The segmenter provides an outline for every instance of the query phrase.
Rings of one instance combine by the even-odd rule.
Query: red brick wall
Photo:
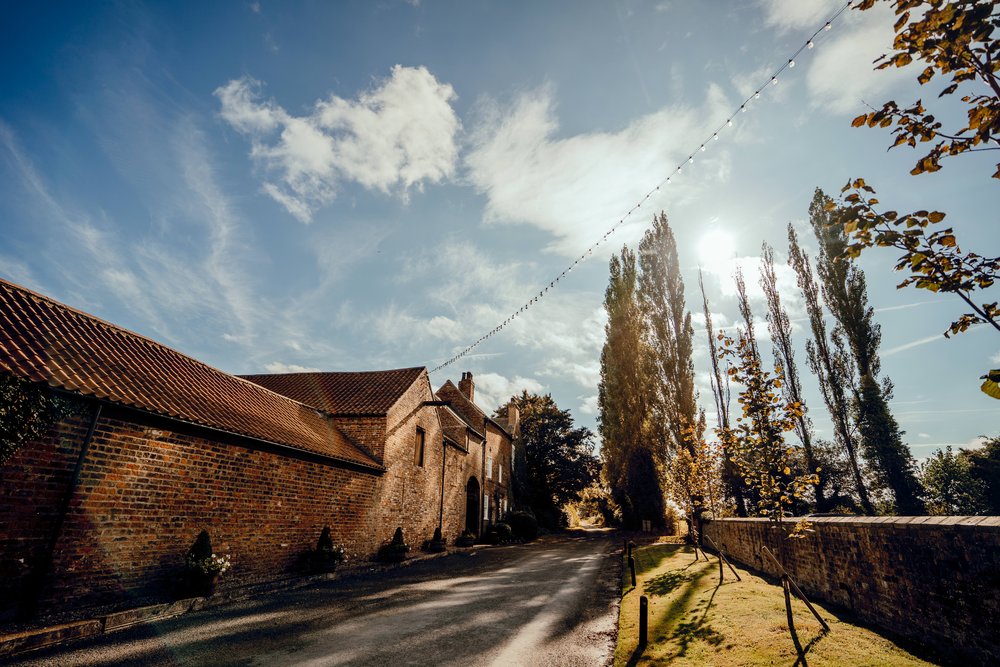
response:
[[[53,610],[55,600],[62,607],[126,602],[130,596],[166,595],[191,543],[201,529],[208,529],[216,552],[232,554],[233,568],[224,579],[225,586],[279,577],[301,570],[301,556],[313,546],[324,524],[331,526],[334,541],[344,544],[353,557],[370,555],[376,548],[374,507],[381,479],[376,475],[204,438],[191,433],[130,421],[136,417],[105,409],[95,432],[55,553],[43,609]],[[42,441],[24,445],[0,473],[0,567],[6,576],[0,584],[0,600],[11,601],[13,593],[25,583],[29,565],[38,562],[51,536],[54,518],[86,430],[87,419],[75,418]]]
[[[385,453],[384,464],[387,470],[382,482],[377,531],[379,541],[384,542],[390,539],[397,526],[404,527],[404,535],[411,548],[418,548],[433,536],[439,520],[441,494],[442,448],[443,436],[436,407],[420,405],[434,398],[425,372],[390,410],[387,416],[388,435],[385,439]],[[415,462],[416,434],[419,427],[424,433],[424,448],[423,467]]]
[[[969,664],[995,664],[1000,657],[1000,517],[829,517],[812,519],[814,532],[802,539],[789,539],[763,519],[720,519],[705,524],[703,532],[732,558],[771,575],[778,575],[772,561],[761,557],[761,546],[771,549],[806,594],[851,610],[863,620],[942,651],[947,656],[963,656]]]

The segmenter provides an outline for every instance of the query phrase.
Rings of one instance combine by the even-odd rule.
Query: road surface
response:
[[[69,665],[262,665],[388,665],[584,665],[588,667],[611,664],[616,633],[619,565],[616,540],[600,532],[579,535],[548,537],[532,544],[481,549],[472,553],[452,555],[385,572],[368,573],[202,611],[100,637],[20,656],[17,664],[63,667]]]

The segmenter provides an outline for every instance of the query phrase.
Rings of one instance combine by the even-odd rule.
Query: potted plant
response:
[[[405,543],[403,532],[401,527],[397,527],[392,539],[388,544],[384,544],[379,550],[378,554],[379,560],[386,562],[400,562],[406,558],[409,550],[409,545]]]
[[[338,564],[345,560],[345,551],[342,546],[334,544],[329,526],[323,528],[317,543],[316,548],[312,553],[312,566],[315,571],[321,573],[329,573],[335,571]]]
[[[206,530],[202,530],[189,550],[185,558],[185,568],[190,590],[197,595],[202,596],[212,595],[215,590],[219,577],[231,567],[230,555],[219,556],[213,552],[209,534]]]
[[[446,550],[446,542],[442,536],[441,528],[439,527],[435,529],[432,539],[426,544],[426,550],[433,553],[439,553]]]
[[[455,541],[455,545],[458,547],[470,547],[474,545],[475,541],[475,535],[467,529],[462,531],[462,533]]]

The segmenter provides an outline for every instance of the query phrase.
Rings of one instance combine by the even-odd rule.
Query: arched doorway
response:
[[[468,482],[467,487],[466,510],[465,528],[473,534],[478,536],[479,532],[479,520],[480,486],[476,477],[471,477]]]

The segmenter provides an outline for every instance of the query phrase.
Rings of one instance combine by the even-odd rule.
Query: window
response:
[[[492,476],[493,460],[492,456],[487,456],[486,463],[486,469],[485,473],[486,479],[492,479],[493,475]]]
[[[502,485],[503,481],[503,463],[502,458],[497,470],[497,483]]]
[[[414,451],[414,464],[422,468],[424,464],[425,433],[424,430],[418,427],[416,431]]]
[[[484,494],[483,499],[483,521],[490,521],[490,497],[488,494]]]

